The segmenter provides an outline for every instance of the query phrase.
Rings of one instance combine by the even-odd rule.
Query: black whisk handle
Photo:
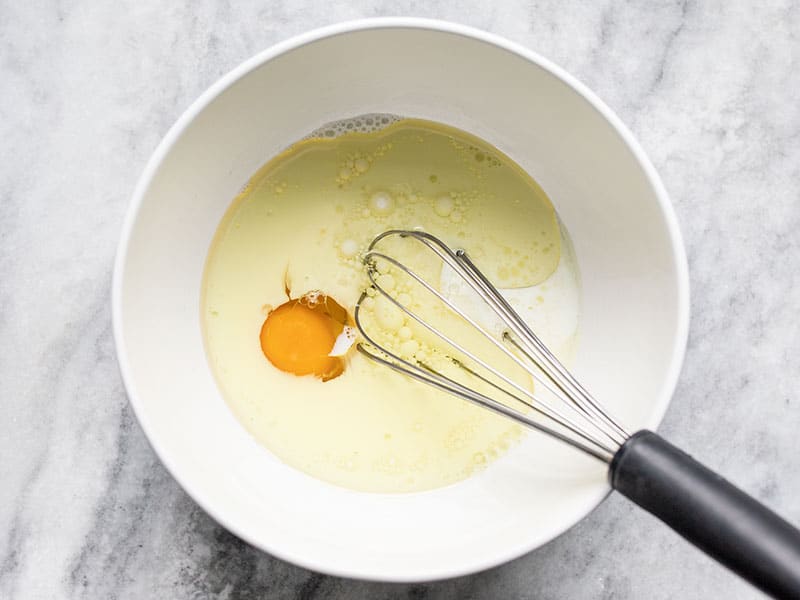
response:
[[[697,547],[760,589],[776,598],[800,600],[800,531],[766,507],[655,433],[643,430],[630,437],[615,455],[610,467],[610,480],[613,488],[661,520]]]

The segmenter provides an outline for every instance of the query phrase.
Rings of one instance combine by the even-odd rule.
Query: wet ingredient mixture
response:
[[[352,309],[368,282],[359,256],[378,233],[391,228],[424,228],[454,247],[465,247],[478,265],[529,319],[556,353],[569,354],[576,332],[578,312],[577,272],[568,243],[547,195],[520,167],[486,142],[457,129],[433,122],[370,114],[331,125],[292,145],[261,168],[235,199],[220,224],[207,258],[201,309],[208,357],[224,398],[249,433],[287,464],[325,481],[364,492],[402,492],[432,489],[464,479],[507,451],[522,435],[519,425],[396,374],[369,361],[353,350]],[[413,359],[444,360],[442,348],[377,296],[364,307],[384,343]],[[416,292],[387,270],[382,283],[394,290],[402,301],[414,306]],[[454,286],[446,271],[434,270],[426,275],[441,289]],[[468,339],[473,333],[439,315],[454,330]],[[518,375],[520,385],[533,386],[528,377]]]

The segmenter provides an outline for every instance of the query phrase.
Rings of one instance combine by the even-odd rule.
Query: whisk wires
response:
[[[414,322],[444,343],[450,362],[471,380],[482,383],[481,389],[458,380],[421,360],[402,356],[376,341],[370,333],[363,317],[362,306],[370,293],[365,290],[355,308],[354,319],[363,339],[356,347],[363,355],[400,373],[510,418],[528,427],[560,440],[602,461],[609,462],[628,435],[619,423],[613,419],[561,363],[472,261],[464,250],[453,250],[437,237],[426,232],[414,230],[390,230],[378,235],[362,257],[372,289]],[[469,324],[487,341],[531,377],[536,384],[533,391],[518,382],[436,325],[416,312],[382,284],[378,264],[389,264],[413,280],[450,312]],[[458,275],[504,325],[500,336],[474,318],[423,277],[416,269],[381,250],[379,245],[388,238],[403,238],[420,244]],[[545,397],[539,387],[549,392]]]

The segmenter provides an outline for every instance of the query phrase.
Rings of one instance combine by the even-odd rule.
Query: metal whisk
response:
[[[552,353],[461,248],[454,250],[430,233],[413,230],[389,230],[376,237],[362,258],[373,290],[364,292],[355,309],[354,320],[364,340],[356,346],[361,354],[396,371],[512,419],[532,429],[542,432],[608,464],[610,486],[653,514],[711,556],[769,594],[781,598],[800,598],[800,531],[761,504],[653,432],[643,430],[630,435],[576,379]],[[447,309],[474,328],[486,340],[532,377],[537,386],[531,391],[402,302],[380,283],[379,265],[383,263],[404,273]],[[443,342],[451,362],[464,377],[455,378],[421,360],[405,358],[376,342],[363,318],[362,307],[367,296],[379,294],[425,330]],[[430,252],[429,259],[441,261],[458,275],[503,324],[503,331],[495,334],[417,272],[380,248],[389,238],[402,238]],[[527,407],[531,412],[515,409],[501,399]]]

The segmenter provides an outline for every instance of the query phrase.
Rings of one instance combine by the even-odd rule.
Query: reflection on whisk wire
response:
[[[500,394],[531,409],[542,419],[511,407],[508,403],[483,393],[450,377],[421,361],[403,358],[375,341],[361,317],[361,304],[368,294],[364,292],[355,309],[356,324],[365,341],[358,345],[358,350],[367,357],[415,379],[511,418],[524,425],[550,435],[603,461],[610,462],[618,448],[629,436],[626,432],[556,358],[471,260],[464,250],[453,250],[437,237],[426,232],[414,230],[389,230],[376,237],[363,257],[372,288],[421,326],[446,344],[453,363]],[[490,343],[498,348],[550,393],[548,398],[521,385],[427,320],[402,303],[379,283],[378,261],[385,262],[409,276],[446,307],[472,326]],[[503,334],[493,333],[426,280],[412,267],[379,250],[380,243],[391,236],[417,241],[461,277],[504,324]]]

